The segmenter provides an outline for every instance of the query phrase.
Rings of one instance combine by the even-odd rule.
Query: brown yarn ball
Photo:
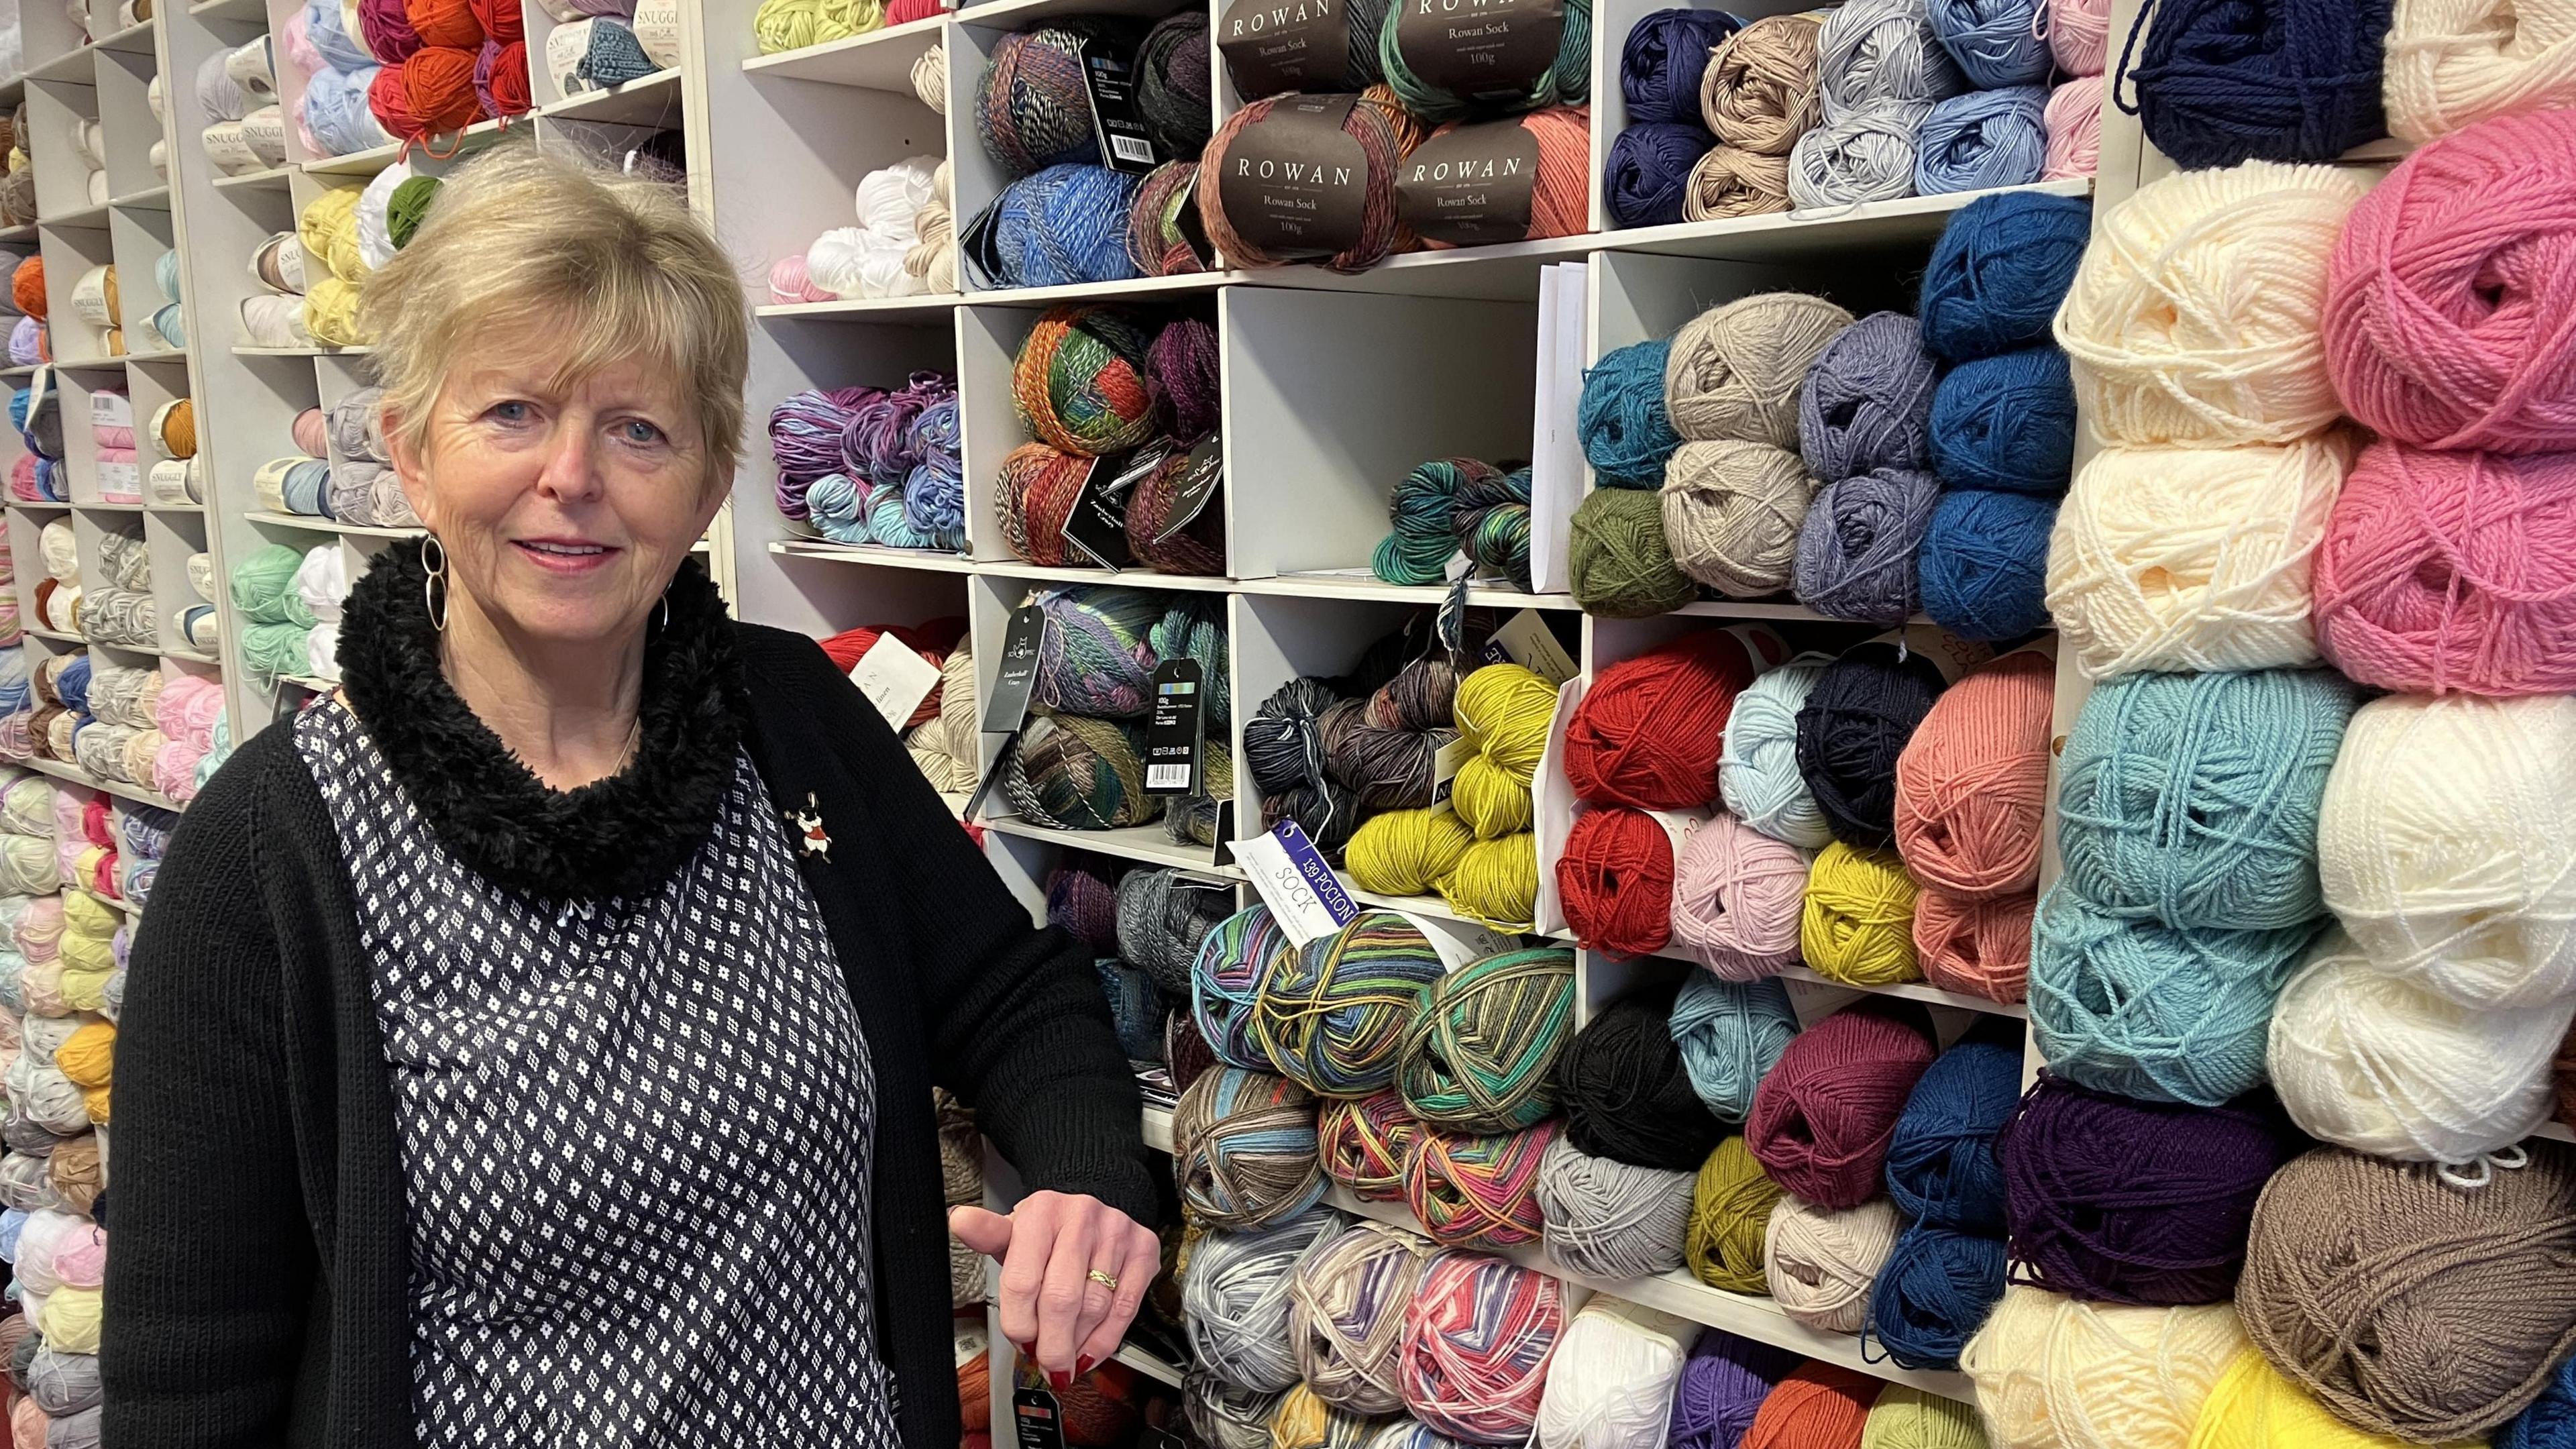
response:
[[[105,1183],[97,1133],[90,1132],[58,1145],[50,1156],[49,1177],[54,1190],[64,1198],[67,1212],[88,1216]]]
[[[1660,504],[1667,543],[1676,566],[1687,576],[1731,598],[1755,600],[1790,588],[1800,530],[1818,486],[1795,451],[1756,442],[1729,440],[1685,443],[1668,462]]]
[[[974,1112],[945,1089],[935,1086],[933,1097],[945,1202],[951,1206],[982,1203],[985,1188],[982,1141],[976,1129]]]
[[[2256,1204],[2236,1302],[2247,1332],[2271,1363],[2343,1420],[2366,1430],[2424,1443],[2476,1437],[2510,1419],[2544,1391],[2557,1364],[2576,1349],[2576,1150],[2537,1137],[2522,1144],[2527,1166],[2485,1165],[2483,1186],[2457,1185],[2462,1169],[2383,1160],[2332,1147],[2312,1151],[2275,1173]]]
[[[1745,26],[1716,47],[1703,74],[1700,95],[1702,120],[1721,143],[1759,154],[1786,157],[1800,136],[1821,120],[1821,96],[1817,58],[1822,19],[1810,13],[1767,17]]]
[[[1165,573],[1204,576],[1223,576],[1226,568],[1223,485],[1186,527],[1166,538],[1156,539],[1166,529],[1181,478],[1188,471],[1189,453],[1177,449],[1130,489],[1125,516],[1127,543],[1137,562]]]
[[[1363,272],[1394,251],[1404,232],[1397,217],[1394,199],[1395,166],[1412,147],[1406,143],[1407,128],[1413,125],[1402,109],[1365,94],[1355,98],[1341,126],[1342,133],[1358,142],[1366,168],[1364,205],[1358,235],[1334,254],[1319,258],[1291,257],[1266,252],[1246,241],[1224,215],[1220,185],[1200,185],[1195,196],[1206,233],[1230,266],[1262,267],[1309,259],[1336,271]],[[1202,167],[1221,172],[1233,147],[1247,128],[1262,122],[1281,105],[1314,101],[1316,97],[1296,95],[1259,99],[1234,114],[1215,133],[1202,155]]]
[[[1019,445],[1003,459],[996,480],[996,504],[1006,545],[1023,561],[1058,568],[1071,562],[1090,563],[1068,544],[1064,531],[1081,486],[1093,465],[1094,459],[1066,453],[1038,441]]]
[[[1788,212],[1791,208],[1788,187],[1789,162],[1785,156],[1771,156],[1723,144],[1707,152],[1694,166],[1685,187],[1684,218],[1695,222]]]
[[[1786,291],[1753,294],[1703,312],[1675,333],[1665,367],[1665,406],[1673,428],[1685,440],[1750,439],[1793,451],[1800,446],[1799,402],[1810,368],[1829,343],[1854,322],[1849,311],[1823,297]]]

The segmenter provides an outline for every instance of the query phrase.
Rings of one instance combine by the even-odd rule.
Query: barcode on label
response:
[[[1109,139],[1113,154],[1118,159],[1149,164],[1153,159],[1151,143],[1143,138],[1123,135],[1111,135]]]
[[[1147,771],[1147,789],[1152,790],[1173,790],[1186,789],[1189,783],[1190,768],[1187,763],[1149,765]]]

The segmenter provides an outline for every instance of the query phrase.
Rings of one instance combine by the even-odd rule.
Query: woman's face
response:
[[[503,634],[553,644],[615,643],[641,627],[688,550],[703,533],[724,495],[706,476],[706,452],[677,371],[639,360],[621,361],[574,380],[558,379],[543,347],[497,339],[451,373],[432,407],[425,448],[415,451],[399,440],[389,420],[388,439],[408,499],[447,552],[451,608],[473,607]]]

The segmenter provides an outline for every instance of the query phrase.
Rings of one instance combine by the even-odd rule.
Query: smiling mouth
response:
[[[523,555],[541,567],[558,572],[578,572],[602,565],[618,550],[605,545],[557,540],[514,540],[514,545]]]

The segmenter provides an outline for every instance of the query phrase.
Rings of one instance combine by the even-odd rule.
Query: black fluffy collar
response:
[[[719,593],[695,559],[685,562],[668,590],[669,621],[652,623],[642,682],[640,741],[634,758],[620,774],[563,793],[546,786],[472,711],[442,674],[439,639],[425,605],[420,548],[402,543],[380,554],[346,600],[338,652],[348,699],[401,785],[446,848],[497,885],[548,899],[602,899],[651,893],[692,856],[711,830],[731,780],[744,716],[732,631]]]

